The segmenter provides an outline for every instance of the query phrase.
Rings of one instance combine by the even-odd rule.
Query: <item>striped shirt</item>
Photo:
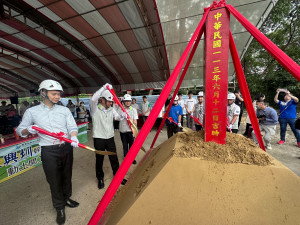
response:
[[[78,131],[77,125],[69,109],[66,107],[54,104],[52,108],[50,108],[43,103],[40,104],[40,105],[27,109],[24,114],[22,121],[16,130],[19,135],[22,136],[21,131],[32,125],[36,125],[41,128],[50,132],[58,133],[63,132],[69,135],[73,131],[79,132]],[[39,139],[39,146],[47,146],[59,144],[59,140],[47,135],[38,133]]]

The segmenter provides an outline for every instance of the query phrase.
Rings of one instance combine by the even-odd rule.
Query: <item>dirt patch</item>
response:
[[[273,159],[267,154],[263,151],[251,140],[239,134],[227,133],[226,138],[226,145],[222,145],[212,142],[204,142],[204,131],[196,132],[181,133],[178,137],[178,143],[174,150],[174,155],[178,157],[191,158],[195,157],[201,159],[214,161],[220,163],[239,163],[253,165],[264,166],[271,165]]]

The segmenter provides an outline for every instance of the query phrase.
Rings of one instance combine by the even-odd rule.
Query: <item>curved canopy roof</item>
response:
[[[29,96],[31,92],[35,92],[40,82],[45,79],[55,79],[62,83],[66,94],[92,93],[105,83],[112,83],[117,90],[128,90],[158,88],[162,88],[173,70],[202,16],[204,7],[210,6],[213,0],[161,0],[157,1],[151,0],[12,0],[2,0],[0,27],[0,97],[6,97],[18,94],[18,96]],[[232,3],[246,18],[259,27],[277,1],[265,0],[227,0],[228,4]],[[183,86],[202,86],[203,43],[199,48],[191,64]],[[240,56],[244,54],[247,46],[250,42],[250,36],[236,20],[232,18],[231,27]]]

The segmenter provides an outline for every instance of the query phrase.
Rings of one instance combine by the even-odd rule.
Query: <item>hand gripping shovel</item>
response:
[[[126,113],[127,117],[126,119],[128,124],[130,128],[133,133],[134,137],[136,138],[138,134],[138,130],[136,126],[129,118],[130,118],[127,112],[124,108],[123,106],[116,95],[114,91],[115,90],[110,89],[108,85],[106,86],[107,90],[109,90],[112,95],[113,95],[115,103],[116,103],[121,107],[122,111]],[[142,145],[141,150],[144,150],[142,151],[146,152],[143,146]]]
[[[171,117],[167,117],[167,118],[170,122],[175,124],[176,125],[180,128],[182,128],[183,133],[184,132],[188,132],[188,130],[182,127],[179,127],[178,123],[175,122]]]
[[[58,133],[53,133],[40,128],[35,126],[32,126],[32,128],[36,130],[40,133],[50,136],[51,136],[60,140],[60,141],[64,141],[70,143],[74,142],[73,141],[67,138],[66,138],[62,136],[66,134],[62,132]],[[84,145],[80,143],[77,145],[82,148],[87,149],[87,150],[95,152],[96,154],[105,155],[116,155],[116,153],[108,151],[100,151],[90,147]]]
[[[229,118],[227,117],[226,125],[230,133],[232,133],[232,131],[229,127]]]

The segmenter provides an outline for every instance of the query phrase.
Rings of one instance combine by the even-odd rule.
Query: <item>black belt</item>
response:
[[[55,145],[46,146],[42,146],[42,149],[55,149],[59,148],[67,146],[65,145],[70,143],[64,142],[63,143]]]

